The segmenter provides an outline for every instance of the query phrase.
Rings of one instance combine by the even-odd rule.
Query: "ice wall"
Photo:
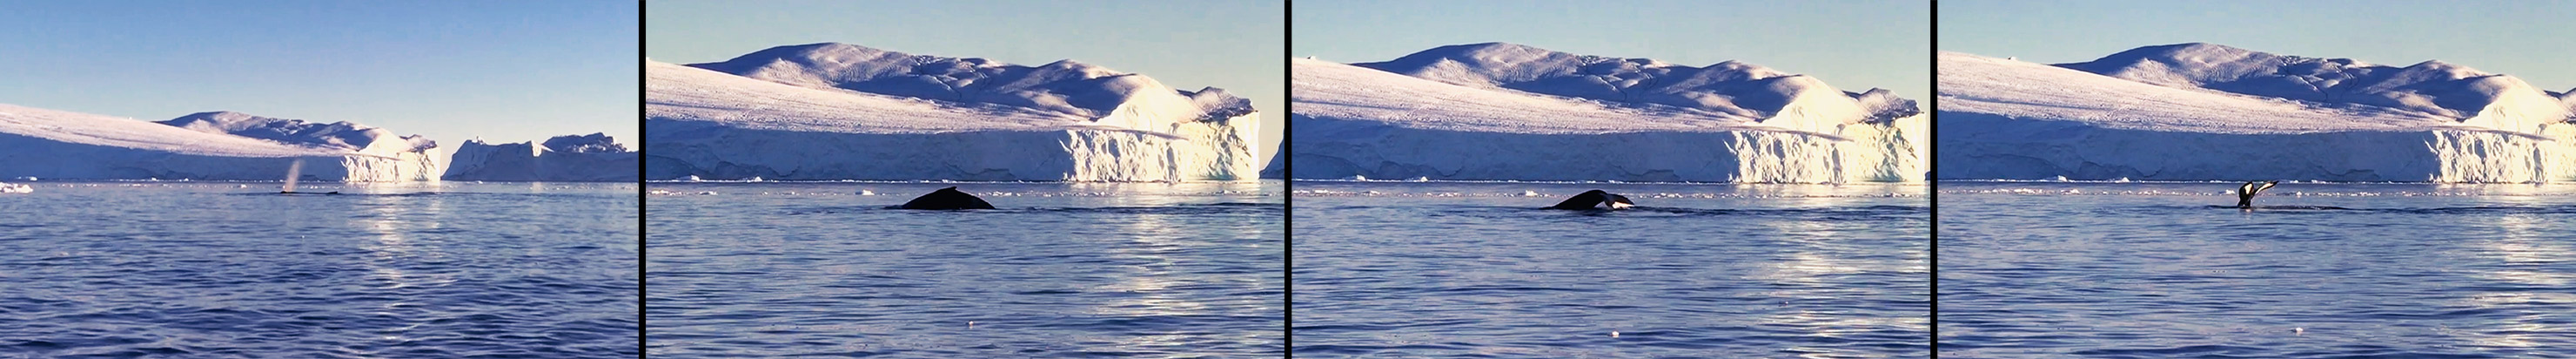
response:
[[[1941,88],[1939,179],[2249,180],[2401,181],[2519,183],[2576,180],[2575,125],[2563,121],[2569,113],[2563,98],[2535,89],[2517,79],[2435,61],[2399,68],[2347,60],[2278,56],[2205,43],[2143,47],[2092,62],[2051,66],[1957,53],[1942,53],[1939,60]]]
[[[1193,92],[1171,90],[1150,79],[1066,61],[1030,69],[969,59],[922,57],[835,44],[777,48],[723,63],[696,65],[741,72],[751,77],[661,63],[647,63],[647,140],[655,149],[644,160],[647,180],[677,178],[819,180],[1229,181],[1250,179],[1260,164],[1251,147],[1263,118],[1242,100],[1212,88]],[[927,97],[894,96],[913,84],[938,83],[964,85],[996,79],[1054,82],[980,85],[913,94]],[[915,76],[910,71],[923,65],[940,70],[936,76]],[[982,64],[995,67],[952,68],[936,64]],[[1066,106],[1014,107],[1032,101]],[[939,99],[950,95],[972,97],[964,102]],[[1048,89],[1014,92],[997,89]]]
[[[647,121],[648,138],[653,138],[654,149],[645,160],[649,179],[672,179],[693,176],[711,179],[834,180],[916,180],[929,179],[1001,181],[1179,181],[1240,179],[1236,174],[1252,172],[1251,165],[1209,155],[1206,146],[1244,147],[1239,141],[1216,145],[1213,141],[1227,141],[1232,131],[1205,131],[1197,138],[1152,132],[1102,128],[1054,130],[998,130],[940,133],[858,133],[749,129],[692,121],[656,119]]]
[[[75,179],[121,179],[282,180],[289,164],[300,158],[305,164],[303,175],[309,180],[360,182],[437,181],[447,157],[429,150],[435,144],[424,139],[393,137],[387,131],[343,123],[310,128],[328,130],[300,132],[308,136],[287,136],[275,139],[242,136],[228,132],[251,127],[227,128],[201,123],[193,128],[98,115],[6,105],[0,105],[0,177],[25,177]],[[225,116],[231,119],[245,119],[249,116]],[[263,119],[259,123],[285,123]]]
[[[638,180],[639,154],[625,150],[603,135],[595,134],[596,140],[578,140],[582,136],[559,136],[546,141],[547,146],[538,146],[529,142],[492,144],[469,140],[453,151],[451,164],[443,176],[448,180],[502,181],[594,182],[622,182]]]
[[[1489,132],[1407,128],[1375,122],[1316,118],[1299,118],[1294,148],[1295,178],[1328,179],[1366,178],[1370,179],[1507,180],[1571,181],[1594,180],[1682,182],[1825,183],[1921,181],[1925,176],[1921,115],[1893,124],[1849,124],[1828,135],[1781,131],[1644,132],[1579,134]]]
[[[1879,89],[1855,94],[1836,90],[1815,79],[1736,62],[1694,68],[1649,60],[1580,56],[1509,44],[1472,44],[1437,48],[1384,63],[1342,64],[1310,59],[1293,60],[1294,94],[1293,178],[1330,179],[1579,180],[1813,183],[1920,181],[1926,177],[1929,121],[1912,103]]]

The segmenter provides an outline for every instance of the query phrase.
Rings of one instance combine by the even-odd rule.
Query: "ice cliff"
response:
[[[1264,162],[1251,151],[1261,118],[1246,100],[1213,88],[1178,91],[1150,78],[1067,60],[1036,66],[1011,65],[983,59],[914,55],[844,44],[826,43],[771,48],[721,62],[681,66],[647,60],[647,141],[655,148],[645,160],[647,178],[770,179],[1141,181],[1241,180],[1253,178]]]
[[[199,113],[157,123],[99,115],[0,104],[0,176],[9,178],[271,180],[283,179],[290,163],[300,159],[305,163],[302,174],[308,179],[358,182],[436,181],[445,164],[445,157],[436,154],[434,142],[415,136],[398,136],[386,130],[344,122],[325,124],[224,112]]]
[[[2277,55],[2218,45],[2196,43],[2143,47],[2088,62],[2050,65],[1950,52],[1938,54],[1939,178],[1948,179],[2321,180],[2344,181],[2534,182],[2576,181],[2576,124],[2571,124],[2569,96],[2540,90],[2518,79],[2433,60],[2401,67],[2350,60]]]
[[[1438,47],[1385,62],[1346,64],[1310,59],[1292,60],[1293,178],[1327,179],[1578,180],[1837,183],[1867,181],[1920,181],[1926,173],[1927,120],[1913,103],[1883,90],[1846,93],[1813,78],[1734,61],[1696,67],[1651,60],[1578,55],[1513,44],[1489,43]]]
[[[451,163],[443,177],[448,180],[498,181],[589,182],[627,182],[638,180],[639,154],[628,150],[603,133],[559,136],[543,141],[542,145],[528,142],[499,144],[491,144],[476,140],[468,140],[452,152]]]

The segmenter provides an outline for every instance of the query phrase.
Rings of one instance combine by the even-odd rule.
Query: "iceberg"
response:
[[[443,176],[447,180],[572,182],[629,182],[638,180],[640,154],[628,150],[603,133],[552,137],[541,144],[527,142],[500,144],[491,144],[476,140],[468,140],[452,152],[451,162]]]
[[[1840,91],[1816,79],[1731,60],[1698,68],[1653,60],[1577,55],[1504,42],[1439,47],[1385,62],[1345,64],[1312,59],[1292,59],[1292,177],[1304,179],[1413,178],[1432,180],[1589,180],[1792,183],[1903,182],[1924,180],[1929,120],[1910,102],[1882,89],[1855,93]]]
[[[2218,45],[2193,43],[2143,47],[2082,63],[2049,65],[1952,52],[1938,54],[1938,179],[2207,180],[2283,180],[2523,183],[2576,180],[2576,124],[2570,124],[2571,105],[2565,94],[2542,91],[2518,79],[2433,60],[2399,68],[2351,60],[2277,55]]]
[[[1284,179],[1288,178],[1286,175],[1287,170],[1286,165],[1286,160],[1292,156],[1287,156],[1287,143],[1283,141],[1278,144],[1277,150],[1273,151],[1273,155],[1269,163],[1265,165],[1258,175],[1260,179]]]
[[[435,142],[416,136],[397,136],[386,130],[344,122],[325,124],[224,112],[198,113],[159,123],[99,115],[0,104],[0,177],[31,177],[77,179],[116,179],[281,180],[290,164],[302,159],[305,179],[362,182],[437,181],[446,157],[434,155]]]
[[[844,44],[825,43],[771,48],[721,62],[684,66],[647,60],[646,142],[654,148],[644,159],[647,179],[898,180],[1082,181],[1225,181],[1253,179],[1263,161],[1251,151],[1261,118],[1248,101],[1214,88],[1178,91],[1150,78],[1068,60],[1031,67],[979,59],[914,55]]]

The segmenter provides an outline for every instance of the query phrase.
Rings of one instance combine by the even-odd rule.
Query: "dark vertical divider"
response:
[[[1924,155],[1929,167],[1924,177],[1925,193],[1929,220],[1926,249],[1928,253],[1929,294],[1927,337],[1931,357],[1937,358],[1939,354],[1939,287],[1938,234],[1940,230],[1938,194],[1938,162],[1931,159],[1938,158],[1938,123],[1937,116],[1939,105],[1938,63],[1939,51],[1937,40],[1939,6],[1935,2],[1927,15],[1933,17],[1932,28],[1926,31],[1926,46],[1931,48],[1930,57],[1925,64],[1933,69],[1932,92],[1929,97],[1927,115],[1935,118],[1929,122],[1935,129],[1928,131],[1926,141],[1931,141],[1934,145],[1926,147]]]
[[[1293,358],[1294,338],[1294,237],[1293,215],[1295,204],[1293,156],[1285,160],[1279,160],[1282,185],[1283,205],[1281,224],[1283,228],[1283,245],[1282,328],[1283,334],[1282,351],[1283,357]],[[1291,108],[1283,109],[1281,120],[1281,141],[1274,156],[1289,156],[1293,151],[1294,127],[1293,114],[1294,100],[1293,96],[1282,103]],[[1283,17],[1287,20],[1282,22],[1283,34],[1287,39],[1280,44],[1284,47],[1283,53],[1291,56],[1273,60],[1285,62],[1291,62],[1294,55],[1293,2],[1282,6]],[[1289,88],[1288,93],[1294,94],[1293,70],[1294,64],[1290,64],[1280,75],[1290,79],[1286,84]]]
[[[638,358],[647,357],[647,320],[646,316],[648,276],[646,270],[648,263],[649,242],[645,239],[649,237],[647,201],[646,174],[642,159],[649,158],[650,144],[640,137],[636,140],[638,157],[636,191],[638,207],[636,249],[637,253],[636,330],[636,351]],[[638,61],[642,56],[646,42],[641,34],[647,21],[644,16],[651,10],[639,0],[638,23]],[[640,113],[647,99],[645,89],[639,86],[649,79],[640,66],[638,72],[637,105]],[[638,116],[638,136],[647,133],[645,120]]]

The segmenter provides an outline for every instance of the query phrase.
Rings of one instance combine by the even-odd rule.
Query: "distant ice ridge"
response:
[[[2282,56],[2211,44],[2149,46],[2082,63],[2049,65],[1949,52],[1938,55],[1941,179],[2020,179],[2259,180],[2510,182],[2576,181],[2576,126],[2568,94],[2543,91],[2518,79],[2432,60],[2400,68],[2350,60]]]
[[[1928,168],[1924,160],[1929,121],[1911,102],[1879,89],[1856,94],[1837,90],[1813,78],[1732,61],[1699,68],[1651,60],[1576,55],[1514,44],[1490,43],[1439,47],[1383,63],[1343,64],[1311,59],[1292,60],[1295,179],[1420,178],[1439,180],[1599,180],[1792,183],[1898,182],[1923,180]]]
[[[417,136],[396,136],[389,131],[345,122],[324,124],[223,112],[198,113],[159,123],[97,115],[0,104],[0,177],[32,177],[78,179],[151,179],[282,180],[290,163],[303,159],[305,179],[362,182],[437,181],[447,157],[434,154],[435,143]]]
[[[453,152],[451,165],[443,177],[450,180],[503,181],[628,182],[638,180],[639,154],[628,150],[603,133],[552,137],[539,145],[527,142],[499,144],[491,144],[476,140],[468,140]]]
[[[1261,118],[1248,101],[1211,87],[1197,91],[1177,91],[1149,78],[1067,60],[1034,67],[1011,65],[980,59],[912,55],[843,44],[826,43],[771,48],[723,62],[682,66],[647,60],[647,141],[656,147],[646,161],[647,179],[738,179],[756,177],[785,180],[924,180],[1173,181],[1252,179],[1265,161],[1252,152]]]

